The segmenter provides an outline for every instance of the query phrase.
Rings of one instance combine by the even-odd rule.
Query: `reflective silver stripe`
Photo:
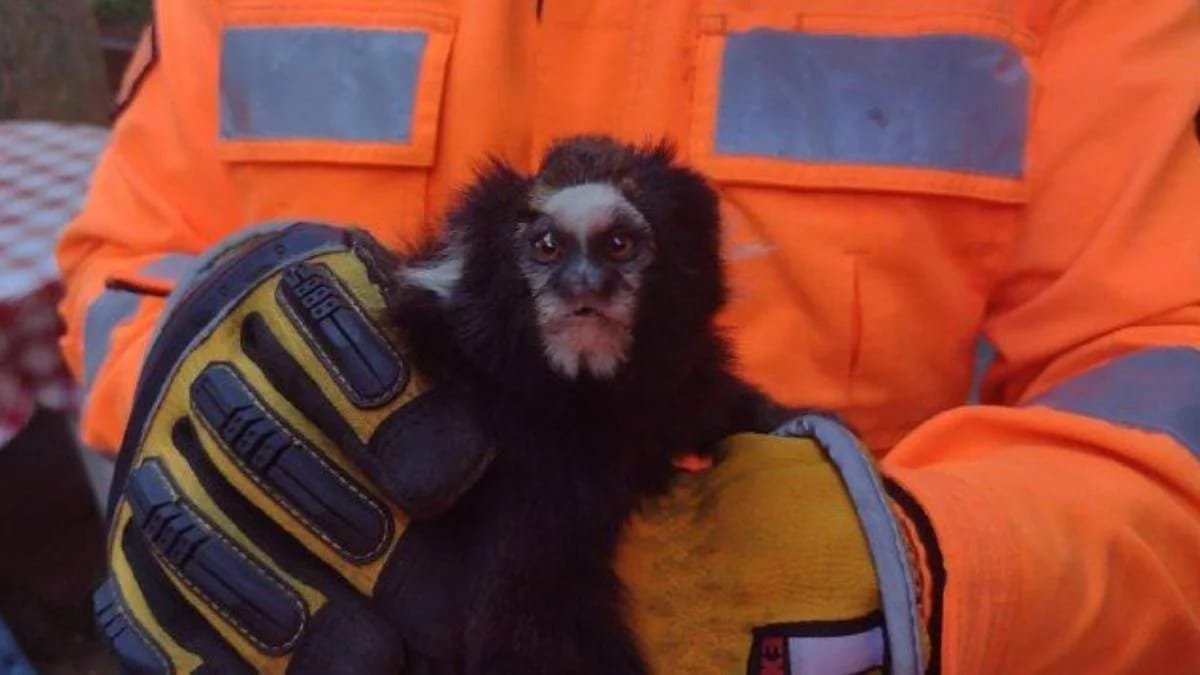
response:
[[[124,290],[110,289],[103,292],[87,310],[84,325],[84,393],[90,393],[97,373],[110,351],[112,331],[135,313],[141,297],[137,294]],[[196,264],[196,256],[178,253],[161,255],[141,268],[140,273],[161,280],[177,281],[190,274]]]
[[[1200,350],[1186,347],[1164,347],[1147,349],[1125,355],[1073,378],[1031,401],[1029,405],[1037,405],[1105,420],[1119,425],[1170,436],[1200,458]]]
[[[222,34],[220,88],[220,135],[226,139],[319,139],[345,141],[407,142],[410,138],[419,67],[427,42],[427,33],[417,30],[358,30],[322,27],[253,28],[228,28]]]
[[[141,269],[141,273],[147,276],[162,280],[176,281],[190,274],[196,263],[196,256],[179,253],[173,253],[164,255],[146,265]]]
[[[141,297],[125,290],[105,290],[91,305],[86,312],[84,327],[84,392],[90,393],[97,373],[110,351],[112,330],[134,315]]]
[[[967,399],[967,404],[980,404],[981,398],[983,381],[989,368],[997,358],[997,352],[992,342],[985,336],[981,334],[976,337],[973,357],[971,382]]]
[[[963,171],[1009,177],[1022,176],[1027,129],[1029,77],[1019,51],[1003,41],[971,35],[944,34],[904,37],[816,34],[761,29],[728,34],[724,49],[715,140],[717,154],[750,155],[825,163],[889,165]]]
[[[914,573],[910,566],[902,534],[888,504],[881,481],[865,451],[852,433],[836,422],[818,415],[801,415],[774,431],[774,436],[813,437],[824,450],[842,478],[865,535],[879,584],[881,609],[883,613],[890,666],[889,672],[895,675],[916,675],[923,672],[919,610]]]

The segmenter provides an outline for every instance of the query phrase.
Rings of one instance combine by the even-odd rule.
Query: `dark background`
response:
[[[62,414],[40,411],[22,433],[0,450],[0,614],[40,674],[117,672],[93,628],[89,596],[103,574],[104,530],[98,502],[81,464],[72,420]],[[0,119],[36,119],[108,125],[114,97],[123,69],[150,14],[149,0],[0,0]]]

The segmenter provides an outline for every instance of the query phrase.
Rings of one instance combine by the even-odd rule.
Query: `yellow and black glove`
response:
[[[900,505],[908,498],[883,482],[851,433],[833,420],[809,414],[791,422],[773,436],[744,434],[726,440],[722,461],[710,469],[682,477],[670,494],[649,504],[628,527],[618,558],[618,572],[627,585],[631,625],[655,674],[842,675],[883,672],[916,675],[930,668],[930,609],[936,589],[930,589],[924,569],[937,570],[936,543],[923,521],[916,526]]]
[[[315,224],[295,223],[253,232],[226,246],[172,295],[145,362],[120,455],[110,506],[110,577],[95,594],[96,619],[128,673],[341,673],[450,672],[467,603],[461,591],[474,571],[461,546],[424,519],[444,511],[481,476],[492,453],[452,393],[431,383],[406,356],[404,339],[387,321],[387,287],[394,262],[364,233]]]

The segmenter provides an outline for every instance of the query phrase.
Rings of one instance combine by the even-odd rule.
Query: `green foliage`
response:
[[[128,22],[141,22],[149,19],[151,8],[151,0],[93,0],[94,13],[100,21]]]

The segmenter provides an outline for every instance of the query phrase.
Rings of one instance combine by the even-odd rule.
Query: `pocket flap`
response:
[[[784,185],[931,192],[1019,202],[1024,198],[1024,168],[1031,85],[1025,57],[1013,42],[995,36],[947,30],[908,34],[800,30],[765,27],[726,30],[722,22],[702,37],[693,151],[700,166],[722,179]]]
[[[219,101],[220,152],[224,159],[236,161],[334,161],[425,166],[432,164],[445,73],[455,24],[449,17],[362,7],[359,12],[327,3],[299,3],[293,8],[270,8],[258,3],[234,3],[227,10],[221,38]]]

